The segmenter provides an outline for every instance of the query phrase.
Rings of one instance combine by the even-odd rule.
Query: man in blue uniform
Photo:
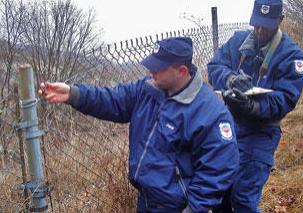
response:
[[[287,113],[293,110],[301,94],[303,82],[303,54],[301,49],[285,34],[280,31],[279,26],[283,19],[282,10],[283,3],[282,0],[255,0],[253,11],[250,21],[250,25],[254,27],[254,31],[237,32],[231,37],[229,41],[220,48],[208,65],[209,81],[216,90],[223,90],[223,98],[233,115],[236,121],[235,127],[240,154],[240,165],[231,192],[231,202],[235,212],[243,213],[260,212],[258,206],[261,196],[262,189],[269,176],[271,168],[274,162],[274,153],[278,145],[281,133],[280,126],[281,119],[285,117]],[[260,87],[269,89],[274,91],[268,93],[251,96],[246,95],[245,92],[253,87]]]
[[[50,103],[68,103],[81,112],[101,119],[124,123],[130,122],[129,148],[130,152],[129,161],[129,180],[139,190],[137,212],[166,213],[188,213],[193,212],[198,213],[215,212],[216,207],[221,203],[224,192],[231,186],[232,180],[239,162],[239,155],[233,127],[233,119],[228,110],[207,85],[202,82],[201,74],[192,63],[193,48],[191,39],[186,37],[178,37],[165,39],[159,42],[159,48],[141,62],[150,72],[152,76],[133,82],[120,84],[114,88],[91,87],[83,84],[76,84],[71,86],[61,83],[48,83],[42,84],[39,93],[44,96]]]

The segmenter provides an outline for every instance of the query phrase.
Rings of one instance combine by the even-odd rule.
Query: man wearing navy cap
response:
[[[73,107],[81,112],[101,119],[124,123],[130,122],[129,148],[130,152],[129,159],[129,180],[138,190],[138,198],[137,213],[203,213],[216,212],[216,208],[220,205],[224,193],[231,185],[233,176],[238,166],[239,156],[234,133],[232,116],[224,105],[207,85],[202,82],[201,74],[192,63],[193,48],[191,39],[186,37],[179,37],[165,39],[159,42],[153,53],[143,60],[142,64],[150,71],[152,77],[147,77],[134,82],[120,84],[114,88],[89,87],[83,84],[76,84],[71,86],[61,83],[48,83],[42,84],[39,93],[44,96],[50,103],[68,103]]]
[[[281,0],[255,0],[253,11],[250,21],[250,25],[254,26],[254,31],[237,32],[231,37],[229,41],[220,48],[208,65],[209,81],[216,90],[223,90],[223,99],[235,118],[236,123],[235,127],[240,154],[240,165],[233,185],[231,189],[230,197],[226,196],[226,203],[228,207],[232,202],[233,211],[226,208],[225,212],[251,213],[260,212],[258,205],[261,197],[262,189],[268,178],[272,167],[274,163],[274,154],[279,142],[281,134],[280,123],[287,113],[294,109],[302,91],[303,81],[303,51],[288,36],[280,31],[279,26],[283,19],[282,11],[283,3]],[[245,92],[253,87],[260,87],[272,90],[271,92],[248,96]]]

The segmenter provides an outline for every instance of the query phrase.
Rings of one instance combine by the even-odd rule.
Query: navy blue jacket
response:
[[[259,77],[259,69],[261,64],[256,63],[256,59],[257,51],[252,47],[245,48],[242,44],[247,41],[248,36],[251,35],[251,31],[236,32],[218,51],[208,65],[208,73],[209,81],[215,90],[226,89],[226,81],[229,75],[237,70],[240,62],[241,54],[246,54],[246,57],[240,68],[247,74],[251,76],[254,86],[272,89],[272,93],[253,96],[253,100],[258,104],[258,109],[253,115],[242,115],[241,117],[234,115],[236,119],[236,129],[239,147],[251,151],[255,158],[271,165],[273,164],[273,155],[280,137],[280,120],[289,112],[294,109],[301,94],[303,83],[303,51],[285,34],[282,35],[282,39],[272,57],[267,70],[257,85]],[[264,58],[265,54],[260,56]]]
[[[168,208],[176,208],[183,209],[188,204],[194,212],[206,212],[208,207],[219,205],[224,191],[231,185],[232,178],[239,162],[239,155],[235,137],[232,117],[228,110],[207,85],[202,82],[201,74],[197,72],[190,84],[183,90],[174,96],[168,98],[163,91],[154,86],[152,79],[146,78],[133,82],[121,84],[114,88],[104,88],[90,87],[83,84],[76,85],[80,91],[80,99],[73,107],[85,114],[111,121],[125,123],[130,122],[129,133],[129,145],[130,149],[129,164],[129,178],[131,182],[146,198],[151,204],[159,204]]]
[[[266,95],[261,95],[256,97],[256,101],[259,103],[260,111],[253,116],[262,120],[280,120],[289,112],[294,108],[301,94],[303,83],[303,71],[296,71],[297,61],[303,61],[303,54],[301,49],[285,34],[283,34],[282,40],[273,55],[266,73],[261,80],[258,86],[265,88],[273,89],[275,91]],[[232,72],[236,70],[240,62],[241,53],[239,49],[242,44],[251,31],[246,31],[244,32],[236,32],[232,38],[217,51],[214,57],[208,65],[209,81],[215,90],[220,89],[226,89],[225,85],[227,78]],[[254,65],[254,59],[257,53],[251,49],[246,49],[245,52],[247,56],[241,67],[245,73],[253,77],[253,84],[256,85],[259,75],[258,71],[260,67]]]

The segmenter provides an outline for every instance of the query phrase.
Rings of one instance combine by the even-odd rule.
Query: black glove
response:
[[[223,99],[226,104],[227,105],[228,105],[233,115],[246,114],[252,114],[258,111],[258,104],[254,101],[248,96],[244,94],[244,93],[237,89],[232,89],[234,90],[227,90],[222,92]]]
[[[236,89],[242,92],[244,92],[252,88],[253,87],[252,80],[251,76],[248,75],[243,72],[243,70],[240,70],[240,74],[238,75],[231,74],[228,78],[226,82],[226,87],[229,89]]]

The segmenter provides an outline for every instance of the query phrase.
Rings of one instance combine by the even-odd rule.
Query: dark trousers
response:
[[[268,178],[270,173],[271,166],[265,163],[253,160],[248,162],[241,164],[238,171],[233,185],[228,192],[224,198],[221,209],[222,209],[222,213],[259,213],[261,212],[258,207],[261,197],[262,193],[262,189]]]

